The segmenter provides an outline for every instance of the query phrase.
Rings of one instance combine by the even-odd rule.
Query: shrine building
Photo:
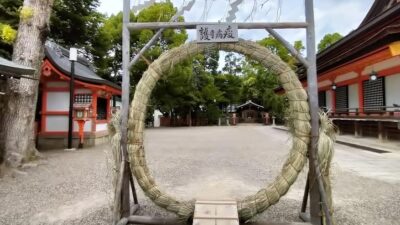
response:
[[[257,104],[250,100],[249,100],[242,104],[236,107],[236,111],[238,115],[239,121],[239,123],[259,123],[263,122],[263,117],[264,111],[263,113],[264,107],[262,106]]]
[[[400,0],[376,0],[359,27],[317,55],[317,64],[319,99],[320,107],[326,110],[342,134],[351,134],[359,137],[363,136],[376,137],[383,141],[387,139],[400,140]],[[300,76],[303,86],[307,87],[307,79],[305,75]]]
[[[38,101],[36,117],[37,131],[37,148],[42,149],[64,148],[67,146],[69,103],[69,86],[71,70],[71,63],[69,60],[69,51],[53,42],[47,42],[45,46],[45,57],[41,69]],[[108,131],[107,124],[110,119],[112,107],[117,103],[113,100],[113,96],[121,96],[121,88],[117,85],[98,76],[89,61],[79,56],[74,67],[74,98],[73,147],[77,147],[79,138],[78,133],[79,129],[78,122],[82,123],[83,139],[84,147],[91,146],[101,143],[107,140]],[[78,106],[82,111],[76,111]]]

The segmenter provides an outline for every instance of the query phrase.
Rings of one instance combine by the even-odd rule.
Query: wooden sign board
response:
[[[195,209],[193,221],[193,225],[239,225],[238,210],[236,201],[224,200],[226,201],[201,201],[197,200],[195,204]]]
[[[198,25],[196,26],[197,34],[197,42],[201,43],[218,42],[238,42],[238,25],[236,24],[219,24],[215,25]]]

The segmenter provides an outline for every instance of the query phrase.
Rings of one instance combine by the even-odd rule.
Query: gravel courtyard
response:
[[[164,128],[146,130],[146,143],[147,160],[157,182],[167,193],[182,199],[200,198],[205,199],[216,199],[239,198],[255,192],[261,187],[270,183],[278,173],[288,153],[290,139],[286,132],[263,126],[238,126],[230,127]],[[105,152],[110,146],[105,145],[94,148],[71,152],[58,150],[43,152],[45,159],[22,170],[27,173],[9,174],[0,179],[0,224],[30,224],[34,225],[45,224],[84,224],[95,225],[110,224],[109,219],[110,215],[108,207],[111,189],[110,180],[108,176]],[[333,187],[337,224],[366,225],[379,225],[400,224],[400,153],[379,154],[360,150],[337,144],[333,168]],[[258,217],[257,220],[282,221],[299,221],[298,216],[307,173],[303,172],[285,197],[277,204]],[[164,211],[155,206],[138,190],[139,198],[142,207],[139,213],[146,215],[169,215]]]

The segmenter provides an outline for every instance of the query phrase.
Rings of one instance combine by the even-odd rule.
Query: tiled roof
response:
[[[45,47],[45,55],[48,60],[58,69],[66,75],[70,77],[71,71],[71,63],[69,59],[69,51],[61,46],[51,41],[47,41]],[[102,78],[96,74],[94,69],[91,63],[86,59],[82,57],[78,57],[78,61],[75,64],[74,77],[79,80],[90,83],[97,84],[101,84],[110,86],[119,90],[122,88],[116,84],[112,82]]]
[[[34,73],[35,71],[35,69],[25,66],[24,66],[0,57],[0,73],[10,75],[30,75]]]

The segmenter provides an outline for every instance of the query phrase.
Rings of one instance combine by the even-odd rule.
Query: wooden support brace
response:
[[[360,125],[358,121],[354,121],[355,135],[354,133],[355,137],[361,137],[360,129]]]

